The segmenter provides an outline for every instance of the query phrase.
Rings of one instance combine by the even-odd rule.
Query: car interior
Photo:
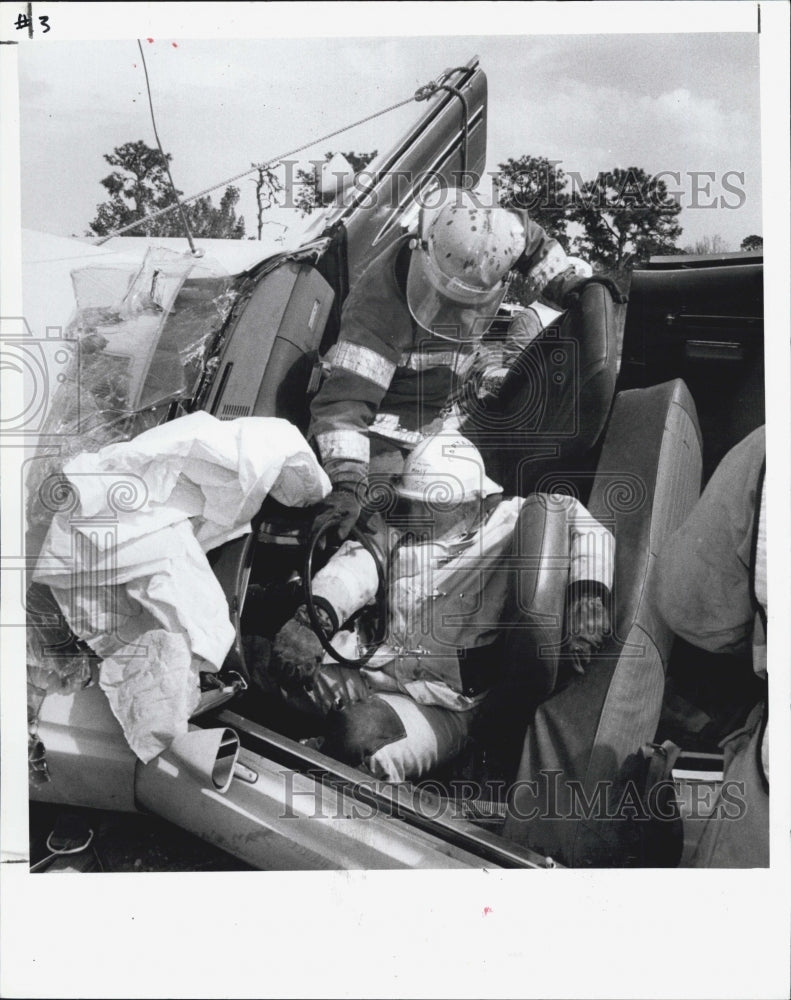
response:
[[[678,643],[654,610],[651,594],[656,556],[665,537],[679,526],[696,501],[702,485],[705,447],[696,403],[684,379],[670,377],[657,384],[621,389],[628,381],[619,370],[626,307],[616,305],[602,285],[587,288],[577,308],[562,314],[525,349],[505,381],[498,408],[482,408],[463,429],[482,450],[489,474],[503,484],[507,496],[556,491],[577,496],[601,522],[612,528],[616,541],[613,630],[586,683],[587,697],[598,704],[599,724],[584,767],[585,786],[627,775],[641,744],[670,735],[685,746],[716,753],[723,706],[706,702],[710,715],[695,705],[706,660]],[[506,612],[518,627],[506,629],[497,649],[497,677],[472,746],[448,772],[431,776],[442,782],[459,776],[525,778],[519,759],[526,729],[537,704],[564,724],[578,682],[562,664],[563,598],[544,583],[546,563],[539,563],[518,586],[535,595],[531,613],[513,605]],[[302,575],[310,512],[289,511],[267,500],[251,535],[213,554],[215,572],[225,587],[239,636],[225,667],[251,680],[245,651],[266,655],[268,643],[303,600]],[[320,748],[323,722],[286,708],[277,692],[253,683],[234,705],[238,712],[285,735]],[[730,723],[735,702],[742,706],[751,698],[750,673],[743,664],[733,664],[731,694],[724,711]],[[502,815],[501,803],[480,803],[478,815],[491,825],[493,815]],[[497,827],[506,837],[521,838],[521,831],[506,823]],[[264,381],[255,387],[258,401],[267,398],[268,367]],[[685,732],[687,719],[694,719],[698,731]],[[503,740],[503,718],[507,718],[508,739]],[[672,695],[670,706],[663,707],[667,690]],[[540,539],[528,542],[540,552]],[[307,408],[307,394],[298,397]]]
[[[586,705],[598,718],[593,741],[579,737],[580,778],[587,790],[601,780],[625,780],[643,743],[671,739],[685,750],[717,760],[720,741],[760,698],[760,686],[746,661],[708,655],[674,638],[654,610],[651,593],[656,556],[664,538],[682,522],[723,453],[763,420],[760,262],[750,258],[724,268],[699,266],[633,272],[629,306],[616,305],[603,285],[590,285],[574,307],[546,326],[513,364],[496,402],[473,405],[462,430],[480,448],[489,475],[503,485],[506,497],[559,492],[577,497],[616,537],[612,632],[584,681]],[[493,684],[468,747],[453,764],[428,778],[445,790],[458,778],[472,778],[489,791],[482,800],[465,804],[464,815],[519,843],[530,833],[504,818],[503,787],[516,778],[531,778],[526,736],[538,705],[545,718],[567,727],[583,681],[570,671],[563,652],[564,599],[551,572],[552,543],[540,518],[526,519],[515,541],[517,553],[541,553],[528,569],[516,568],[501,638],[492,650]],[[237,306],[213,347],[212,377],[198,385],[192,404],[226,420],[249,415],[282,417],[307,430],[310,398],[321,370],[320,356],[337,336],[342,285],[337,274],[345,239],[340,230],[322,253],[272,260],[241,277]],[[311,527],[311,510],[285,508],[268,498],[255,519],[252,532],[208,554],[226,596],[237,637],[219,676],[202,674],[202,699],[193,721],[210,726],[230,698],[237,715],[317,750],[322,747],[323,721],[288,707],[272,684],[263,683],[254,663],[268,657],[273,637],[304,600],[305,555]],[[508,324],[505,313],[486,337],[503,338]],[[737,291],[723,304],[725,270]],[[744,401],[725,417],[727,399]]]
[[[664,540],[684,519],[724,452],[764,421],[761,256],[745,254],[707,258],[656,258],[631,274],[628,306],[616,304],[602,285],[589,285],[576,305],[547,326],[513,364],[496,402],[473,407],[462,430],[481,449],[488,475],[501,484],[507,497],[559,492],[578,497],[616,536],[612,634],[583,679],[570,670],[563,651],[564,600],[551,569],[550,523],[525,517],[514,541],[516,552],[540,555],[514,571],[514,587],[503,617],[508,626],[492,650],[494,682],[467,750],[452,765],[425,781],[449,796],[454,778],[473,778],[490,792],[484,800],[464,803],[463,817],[516,843],[531,843],[532,832],[517,820],[506,821],[502,790],[509,781],[530,777],[529,733],[539,705],[544,724],[572,727],[580,696],[597,720],[592,740],[581,733],[574,768],[587,791],[600,780],[625,781],[643,744],[669,739],[700,757],[720,758],[718,741],[748,714],[761,692],[748,661],[704,653],[675,638],[655,612],[652,596],[656,558]],[[379,163],[373,210],[362,210],[366,191],[350,206],[326,215],[316,242],[289,254],[276,255],[234,279],[233,305],[181,375],[187,393],[137,413],[123,412],[124,437],[193,409],[204,409],[223,421],[248,416],[282,417],[307,431],[310,399],[321,379],[321,355],[337,340],[343,301],[369,261],[417,211],[414,192],[404,195],[396,184],[399,174],[423,177],[427,192],[438,175],[453,186],[458,170],[482,175],[486,158],[486,79],[476,60],[448,72],[467,93],[467,104],[449,91]],[[219,675],[203,674],[201,703],[191,721],[202,727],[233,725],[224,715],[272,732],[264,751],[278,750],[290,761],[301,742],[314,763],[323,738],[323,720],[289,708],[275,688],[259,681],[255,663],[268,657],[273,637],[304,600],[305,559],[311,528],[311,510],[287,508],[268,498],[252,523],[252,532],[208,553],[237,635]],[[160,361],[179,347],[174,325],[186,331],[194,321],[192,296],[213,301],[219,287],[189,279],[165,324]],[[58,624],[41,641],[67,648],[73,638],[46,593],[34,593],[42,614]],[[654,863],[620,843],[608,854],[617,832],[601,829],[601,863]],[[567,856],[584,864],[596,855],[578,824],[566,824]],[[505,311],[486,336],[496,340],[508,329]]]

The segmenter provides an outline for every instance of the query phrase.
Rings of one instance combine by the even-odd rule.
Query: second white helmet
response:
[[[464,502],[502,492],[502,488],[486,475],[483,460],[476,446],[461,434],[434,434],[424,439],[407,457],[396,491],[400,497],[434,506],[453,506]]]

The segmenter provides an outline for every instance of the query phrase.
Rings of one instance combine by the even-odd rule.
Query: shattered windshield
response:
[[[188,402],[194,394],[208,352],[235,301],[234,280],[214,260],[157,248],[148,250],[141,266],[96,264],[72,272],[76,309],[65,332],[66,339],[77,343],[72,359],[54,395],[42,433],[44,437],[57,435],[59,455],[36,463],[34,480],[28,482],[28,515],[31,526],[45,526],[52,515],[41,495],[45,482],[50,490],[54,478],[69,459],[83,452],[93,452],[109,444],[130,439],[167,418],[172,404]]]

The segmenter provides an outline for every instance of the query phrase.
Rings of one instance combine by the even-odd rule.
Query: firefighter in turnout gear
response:
[[[308,708],[326,717],[325,752],[388,781],[414,780],[454,758],[466,744],[477,709],[497,677],[496,643],[507,595],[514,587],[514,572],[507,559],[522,521],[543,504],[562,520],[560,550],[552,553],[552,564],[566,601],[567,659],[582,672],[610,629],[609,596],[612,583],[614,539],[573,497],[540,495],[503,499],[500,487],[486,476],[478,449],[461,435],[444,433],[428,437],[412,451],[398,480],[387,512],[387,629],[385,641],[363,667],[340,666],[327,655],[311,627],[304,605],[281,629],[273,643],[269,674],[294,707]],[[374,558],[357,541],[347,540],[312,579],[313,600],[326,633],[344,657],[356,656],[357,635],[342,625],[375,597],[379,582]]]
[[[397,239],[369,264],[344,303],[339,338],[327,357],[329,373],[312,401],[309,432],[334,488],[322,505],[317,526],[334,525],[334,542],[342,542],[361,515],[360,487],[371,473],[395,476],[401,471],[406,454],[427,434],[438,431],[449,414],[461,386],[477,386],[480,395],[494,395],[508,368],[481,341],[505,295],[512,271],[526,276],[528,293],[562,309],[569,306],[587,282],[603,282],[621,302],[621,293],[609,279],[580,274],[557,241],[519,210],[479,207],[467,192],[449,191],[441,208],[421,210],[419,231]],[[460,429],[458,418],[448,425]]]

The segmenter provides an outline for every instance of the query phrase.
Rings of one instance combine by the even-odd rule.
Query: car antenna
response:
[[[164,152],[157,129],[146,61],[143,48],[140,39],[136,39],[142,60],[153,131],[162,159],[183,225],[192,255],[198,257],[203,256],[204,251],[196,249],[185,208],[179,198],[179,193],[174,184],[167,156]]]

